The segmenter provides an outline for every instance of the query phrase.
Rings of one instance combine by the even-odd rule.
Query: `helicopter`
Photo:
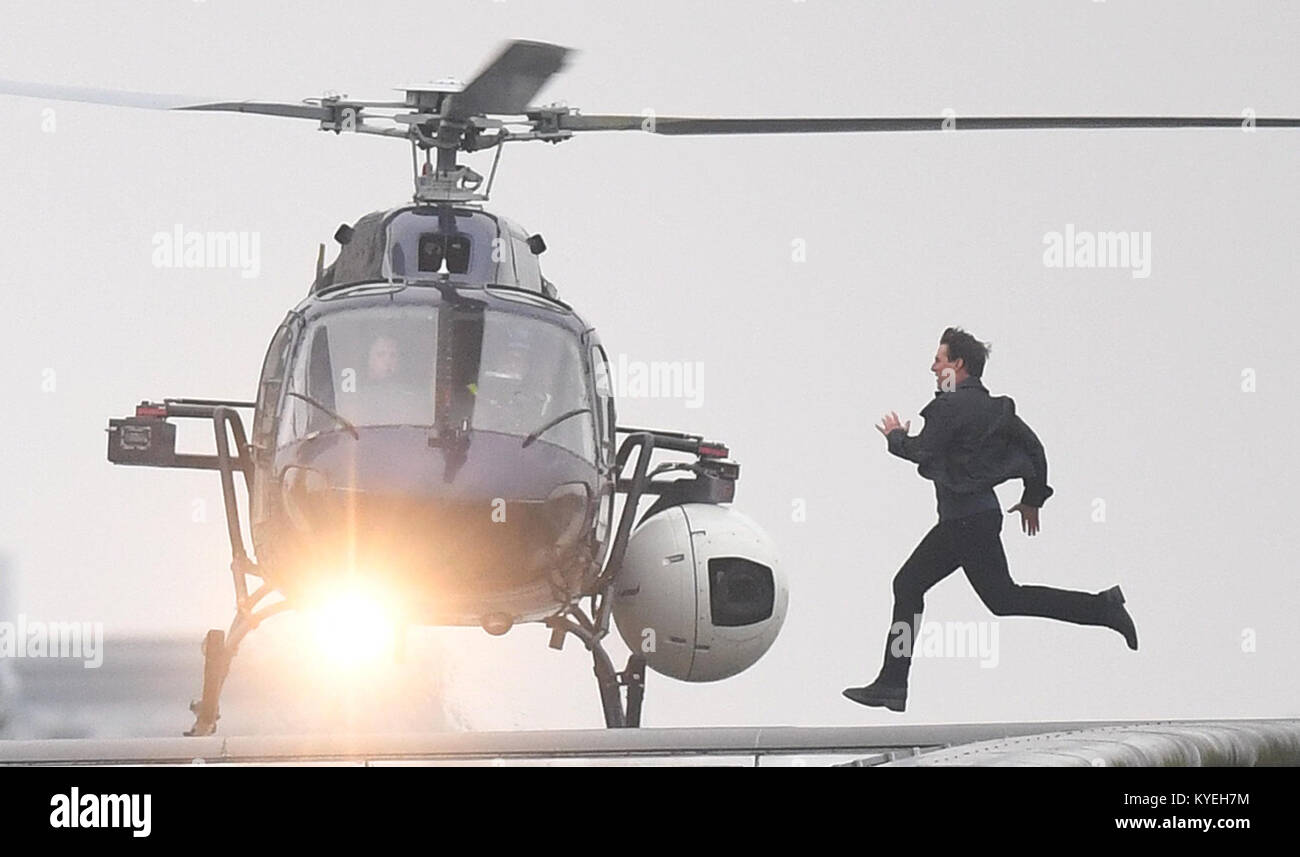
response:
[[[497,636],[522,623],[543,623],[556,650],[572,634],[590,651],[606,727],[640,726],[647,670],[688,682],[720,681],[750,668],[771,648],[790,603],[787,572],[770,537],[733,505],[740,470],[726,444],[691,433],[618,425],[609,361],[598,335],[540,270],[546,240],[486,206],[506,142],[565,142],[580,132],[638,131],[669,136],[1097,128],[1242,127],[1233,117],[954,117],[730,118],[584,114],[568,105],[531,103],[572,52],[555,44],[519,40],[510,43],[466,85],[450,80],[402,87],[402,100],[363,100],[335,94],[294,103],[213,99],[0,81],[0,93],[144,108],[248,113],[315,121],[323,131],[395,137],[410,144],[414,191],[411,202],[367,214],[335,231],[337,255],[327,266],[322,243],[307,296],[289,311],[272,336],[252,400],[175,398],[141,402],[130,416],[108,420],[107,458],[113,464],[217,471],[230,543],[236,614],[228,628],[207,631],[202,683],[188,735],[211,735],[217,728],[221,690],[243,639],[274,614],[321,604],[333,594],[372,599],[398,625],[477,626]],[[177,420],[196,420],[212,425],[215,455],[177,452]],[[613,624],[632,654],[619,670],[602,644]],[[487,178],[459,161],[459,154],[495,149]],[[1251,117],[1252,127],[1300,127],[1300,119]],[[242,477],[248,520],[242,519],[235,477]]]

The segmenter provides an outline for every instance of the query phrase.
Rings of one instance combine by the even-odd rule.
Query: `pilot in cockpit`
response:
[[[432,376],[420,380],[417,366],[405,357],[398,337],[382,332],[374,337],[368,349],[365,372],[357,380],[351,410],[355,415],[354,421],[367,425],[430,424],[432,420]]]
[[[528,338],[521,332],[515,331],[497,348],[484,347],[484,364],[481,369],[477,386],[476,425],[517,434],[523,434],[532,431],[548,418],[552,396],[546,391],[535,386],[539,380],[531,365],[534,359]]]

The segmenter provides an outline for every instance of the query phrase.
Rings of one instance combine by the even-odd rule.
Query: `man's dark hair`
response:
[[[991,351],[991,346],[976,339],[973,335],[959,327],[949,327],[942,334],[940,344],[947,346],[947,353],[950,361],[963,360],[963,364],[970,376],[981,377],[988,356]]]

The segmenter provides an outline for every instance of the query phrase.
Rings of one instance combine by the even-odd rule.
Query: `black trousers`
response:
[[[926,534],[893,579],[894,604],[891,629],[886,642],[884,660],[878,681],[890,685],[906,685],[911,663],[912,646],[917,637],[926,591],[960,567],[987,608],[997,616],[1038,616],[1084,625],[1111,626],[1109,603],[1097,594],[1015,583],[1011,578],[1000,537],[1003,515],[999,508],[953,519],[941,520]]]

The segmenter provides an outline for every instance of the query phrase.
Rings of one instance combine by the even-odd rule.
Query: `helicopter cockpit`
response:
[[[569,330],[540,320],[486,308],[467,318],[450,318],[459,310],[447,305],[403,304],[360,308],[322,314],[306,326],[290,372],[278,442],[281,446],[321,433],[352,428],[402,425],[435,428],[451,423],[456,428],[526,437],[539,432],[536,440],[561,447],[589,462],[596,459],[595,425],[580,345]]]
[[[528,236],[518,225],[482,210],[449,206],[416,205],[366,215],[353,226],[341,226],[335,237],[342,246],[337,260],[322,271],[312,289],[313,293],[347,285],[380,281],[413,283],[444,283],[471,285],[498,284],[556,297],[555,287],[542,276],[538,256],[546,247],[539,235]]]

